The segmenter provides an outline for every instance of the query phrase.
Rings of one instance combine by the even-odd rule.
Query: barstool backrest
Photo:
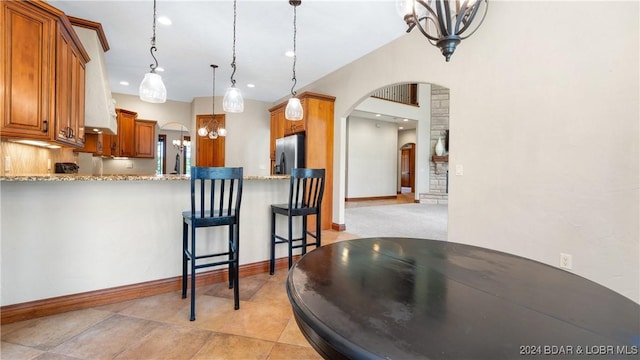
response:
[[[289,209],[306,208],[313,208],[318,209],[321,207],[324,189],[325,177],[325,169],[294,168],[291,173],[289,199]]]
[[[191,211],[195,218],[214,217],[222,217],[235,216],[240,208],[242,195],[243,177],[243,167],[234,168],[224,167],[191,167]]]

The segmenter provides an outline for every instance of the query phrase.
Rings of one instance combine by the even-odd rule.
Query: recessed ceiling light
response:
[[[379,117],[381,116],[381,114],[377,114],[374,116]]]
[[[410,121],[406,118],[402,120],[405,122],[407,122]]]
[[[405,128],[401,126],[400,125],[399,130],[403,130]]]
[[[129,86],[130,85],[129,82],[125,81],[121,81],[120,84],[121,85],[125,86]]]
[[[247,87],[251,88],[255,88],[255,84],[249,83],[251,84],[247,84]]]
[[[161,16],[157,19],[158,23],[159,23],[163,25],[172,25],[172,21],[167,17],[165,16]]]
[[[165,70],[165,69],[161,67],[157,67],[155,70],[159,72],[164,72]]]
[[[285,56],[289,57],[293,57],[295,55],[294,51],[290,50],[289,50],[285,52]]]

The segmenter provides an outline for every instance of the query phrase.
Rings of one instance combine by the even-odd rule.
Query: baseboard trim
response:
[[[377,200],[384,200],[393,199],[397,199],[397,195],[392,195],[388,196],[368,197],[349,198],[345,198],[345,202],[356,201]]]
[[[170,278],[155,280],[146,282],[87,292],[9,305],[0,307],[0,324],[5,324],[77,310],[99,306],[156,295],[163,293],[180,290],[182,285],[182,275]],[[196,286],[208,285],[228,280],[228,273],[226,268],[197,273]],[[269,272],[269,260],[255,263],[241,265],[239,271],[240,278]],[[288,269],[288,258],[277,258],[275,266],[276,270]],[[301,255],[294,255],[295,262]]]
[[[339,231],[346,231],[346,226],[347,225],[343,224],[332,223],[332,230]]]

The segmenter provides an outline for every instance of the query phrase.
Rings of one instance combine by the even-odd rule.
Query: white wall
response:
[[[397,124],[384,121],[376,121],[351,115],[348,120],[348,131],[347,140],[349,144],[349,149],[347,159],[347,170],[349,174],[347,186],[346,197],[353,198],[395,196],[397,187],[397,143],[398,135]]]
[[[473,36],[461,43],[449,63],[418,31],[414,31],[302,89],[336,96],[335,152],[334,187],[334,223],[344,224],[346,116],[371,91],[386,85],[410,81],[440,84],[451,89],[450,116],[451,142],[450,165],[463,165],[464,175],[449,178],[449,241],[473,244],[520,255],[558,267],[560,252],[573,254],[573,272],[602,284],[636,301],[640,302],[639,159],[639,2],[578,2],[492,1],[485,23]]]

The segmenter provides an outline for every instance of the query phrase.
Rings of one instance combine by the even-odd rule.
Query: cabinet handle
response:
[[[73,139],[74,137],[74,132],[72,128],[70,127],[66,128],[68,129],[67,134],[68,134],[68,138]]]
[[[48,120],[43,120],[43,133],[48,133],[49,131],[48,125]]]

